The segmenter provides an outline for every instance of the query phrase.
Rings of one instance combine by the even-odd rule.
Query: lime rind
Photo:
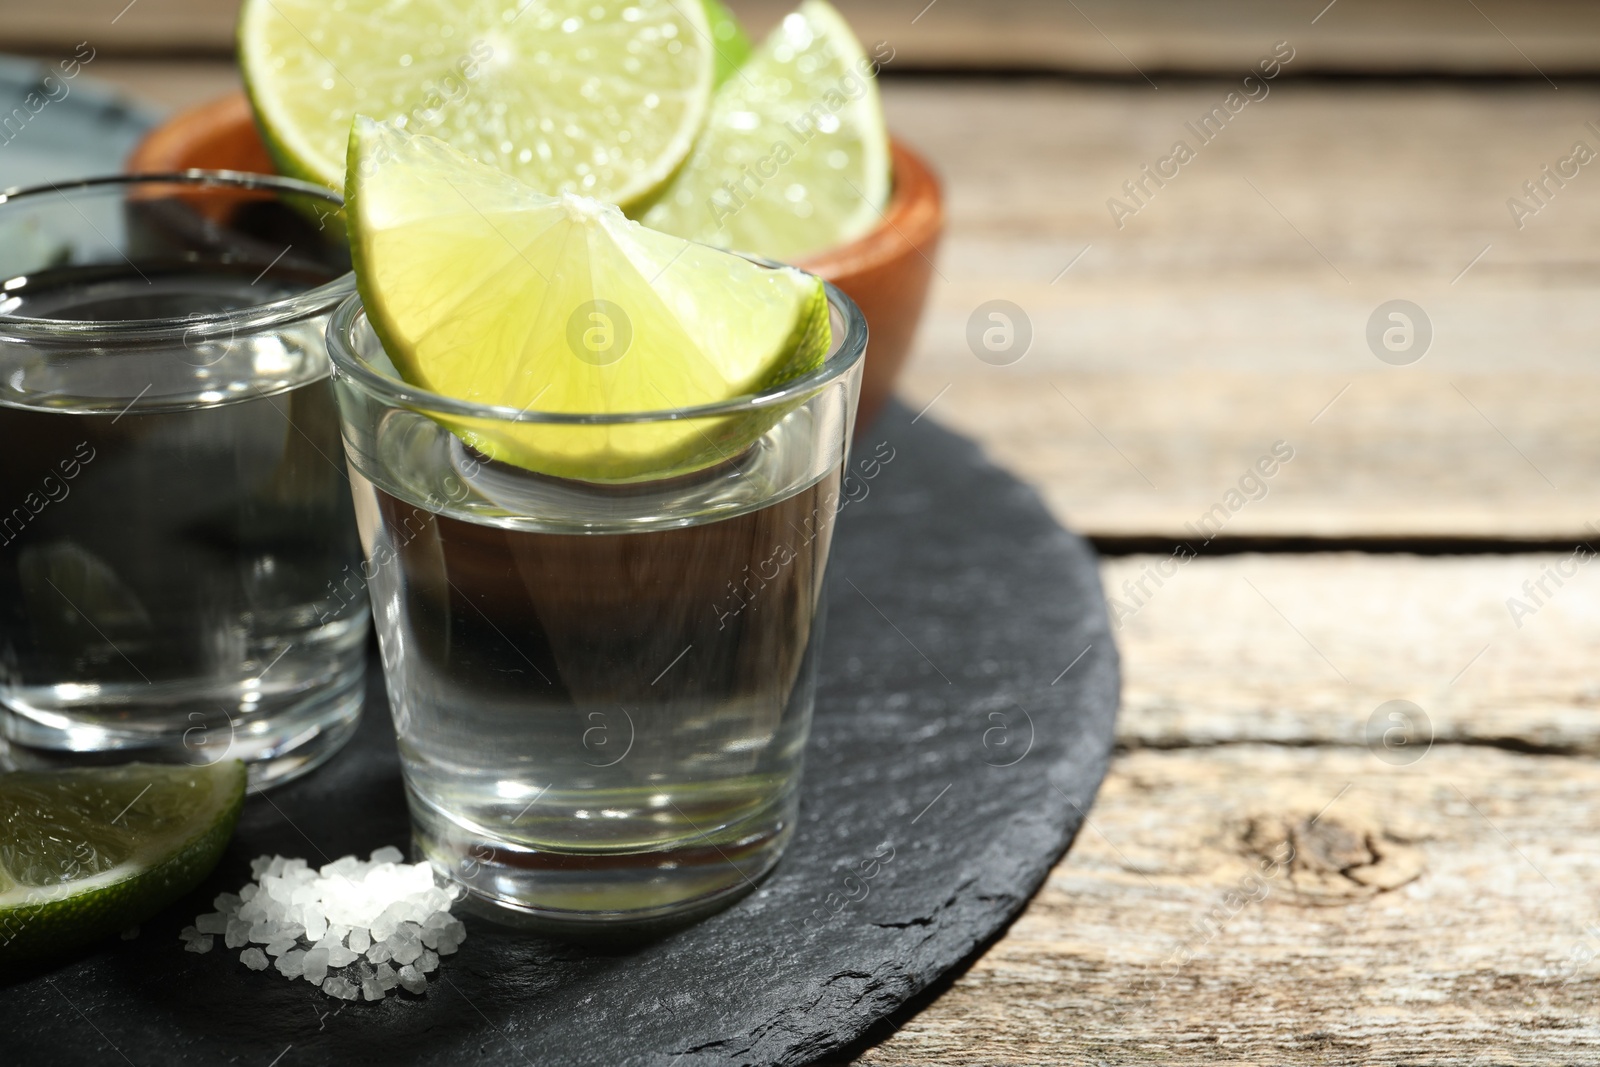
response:
[[[0,777],[0,825],[6,830],[4,847],[0,849],[0,967],[12,966],[93,943],[143,921],[199,884],[216,865],[233,833],[244,799],[248,775],[242,762],[231,760],[201,768],[131,764],[113,768],[57,772],[16,772]]]
[[[395,9],[381,0],[245,0],[237,27],[241,70],[265,144],[282,172],[337,188],[344,186],[344,142],[358,110],[434,133],[469,154],[547,192],[575,191],[624,205],[642,200],[670,178],[687,155],[704,120],[716,74],[713,32],[705,6],[662,0],[481,0]]]
[[[547,197],[439,142],[364,118],[351,129],[348,198],[354,268],[368,320],[402,379],[432,392],[483,405],[575,414],[675,412],[761,392],[821,366],[831,342],[825,294],[820,280],[789,268],[770,269],[722,251],[652,231],[625,218],[615,207],[582,197]],[[730,460],[769,428],[783,411],[753,410],[749,414],[580,425],[456,418],[438,420],[488,456],[548,475],[601,483],[644,481],[681,474]],[[598,332],[605,351],[584,348]]]
[[[645,225],[700,242],[790,261],[858,237],[879,224],[891,186],[889,143],[875,77],[877,65],[869,59],[842,16],[824,0],[807,0],[787,16],[713,98],[705,127],[688,159],[668,183],[633,210]]]

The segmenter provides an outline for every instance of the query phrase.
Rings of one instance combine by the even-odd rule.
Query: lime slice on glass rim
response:
[[[573,191],[625,205],[648,195],[668,179],[688,154],[709,106],[715,67],[712,31],[703,4],[656,0],[461,0],[451,3],[398,4],[378,0],[245,0],[237,28],[241,72],[266,144],[283,173],[342,189],[350,124],[358,112],[427,132],[547,193]]]
[[[878,224],[891,191],[889,141],[874,74],[876,69],[839,13],[824,0],[807,0],[791,12],[715,95],[705,127],[683,167],[636,215],[648,226],[700,242],[788,261],[857,238]]]
[[[681,411],[760,393],[821,366],[831,342],[826,293],[819,279],[788,267],[767,268],[735,255],[651,230],[627,219],[614,206],[571,194],[549,197],[430,138],[358,117],[351,132],[347,206],[356,279],[369,322],[402,379],[438,394],[498,408],[582,416]],[[734,458],[776,423],[784,409],[764,408],[702,417],[593,423],[450,419],[449,429],[491,458],[555,477],[602,483],[646,481],[692,472]]]
[[[134,763],[108,768],[13,772],[0,775],[0,968],[79,947],[135,925],[193,889],[217,864],[233,832],[245,797],[247,774],[243,762],[226,759],[202,768]]]

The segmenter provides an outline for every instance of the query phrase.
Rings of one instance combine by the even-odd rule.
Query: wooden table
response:
[[[935,159],[947,178],[951,225],[929,314],[902,392],[910,404],[970,435],[1036,486],[1064,522],[1099,539],[1127,674],[1118,758],[1077,843],[1003,938],[855,1053],[858,1064],[1572,1063],[1600,1061],[1599,750],[1600,575],[1574,547],[1600,520],[1600,364],[1594,359],[1600,164],[1584,167],[1518,230],[1505,202],[1582,140],[1600,150],[1600,87],[1582,82],[1277,82],[1118,229],[1105,203],[1235,87],[1235,79],[1112,82],[916,77],[886,84],[891,125]],[[217,94],[233,82],[219,62],[140,64],[105,60],[94,71],[169,107]],[[1015,302],[1033,324],[1032,349],[1009,367],[979,362],[966,343],[969,316],[991,298]],[[1393,298],[1421,305],[1434,328],[1426,356],[1403,367],[1379,361],[1365,339],[1370,315]],[[1258,482],[1250,474],[1276,447],[1293,455]],[[1185,531],[1208,515],[1214,541]],[[1202,551],[1171,555],[1181,537]]]

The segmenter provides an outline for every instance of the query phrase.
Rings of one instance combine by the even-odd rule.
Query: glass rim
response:
[[[327,325],[327,347],[334,369],[334,379],[347,378],[377,400],[426,415],[440,414],[499,422],[571,425],[609,425],[684,420],[737,414],[786,404],[820,390],[859,366],[866,350],[869,324],[854,301],[830,282],[821,278],[830,308],[837,310],[844,324],[842,335],[835,337],[827,357],[817,369],[766,390],[694,407],[608,413],[548,412],[466,401],[414,386],[375,369],[356,351],[351,338],[363,326],[377,337],[366,317],[359,292],[345,299],[334,312]],[[774,268],[785,265],[745,256],[763,266]]]
[[[328,311],[355,290],[354,273],[347,271],[327,283],[290,296],[242,308],[206,314],[118,320],[46,319],[0,314],[0,337],[38,341],[69,341],[77,343],[102,339],[112,343],[181,341],[184,336],[215,328],[249,333]],[[117,186],[176,184],[196,187],[247,190],[255,189],[315,197],[343,210],[344,196],[324,186],[298,179],[240,171],[191,168],[181,171],[111,175],[0,189],[0,220],[7,204],[14,201],[35,200],[53,193],[65,199],[69,192]]]

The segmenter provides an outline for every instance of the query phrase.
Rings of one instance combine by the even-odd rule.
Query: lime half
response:
[[[463,0],[451,3],[398,3],[388,0],[245,0],[237,37],[242,74],[268,147],[283,172],[342,188],[350,124],[357,113],[399,122],[412,131],[427,132],[547,193],[573,191],[626,205],[663,184],[685,158],[705,118],[713,85],[715,52],[706,10],[701,4],[658,0]]]
[[[108,768],[38,772],[24,771],[0,775],[0,964],[11,964],[84,945],[139,923],[195,887],[214,868],[234,830],[246,790],[246,768],[240,761],[228,760],[204,767],[131,764]]]
[[[597,200],[568,194],[551,198],[460,154],[442,142],[362,118],[353,126],[347,197],[356,279],[369,319],[398,371],[408,381],[452,398],[524,411],[595,415],[665,412],[710,405],[767,389],[820,366],[830,345],[827,304],[820,280],[790,268],[768,269],[729,253],[652,231]],[[640,481],[683,473],[733,458],[773,424],[775,413],[763,410],[739,414],[587,425],[452,419],[450,428],[490,457],[547,474],[594,482]]]
[[[638,216],[647,226],[694,240],[788,261],[854,239],[877,225],[890,193],[889,142],[874,74],[875,68],[838,12],[823,0],[807,0],[781,24],[715,95],[706,127],[685,165]]]

